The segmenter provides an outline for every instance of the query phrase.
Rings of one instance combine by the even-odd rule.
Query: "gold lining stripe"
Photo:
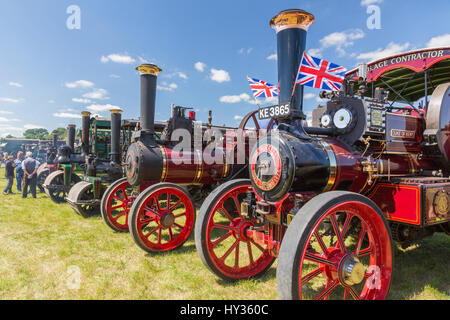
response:
[[[194,157],[196,157],[199,159],[199,163],[197,169],[196,175],[194,179],[194,183],[198,183],[200,181],[203,171],[202,164],[203,166],[202,156],[202,152],[200,151],[194,150]]]
[[[330,165],[330,172],[328,182],[323,191],[323,192],[327,192],[331,190],[336,182],[338,168],[337,170],[337,159],[335,154],[333,150],[329,144],[326,141],[322,140],[321,143],[327,153],[329,159]]]
[[[161,154],[162,154],[163,164],[163,169],[161,177],[161,182],[164,182],[167,177],[168,168],[167,167],[167,155],[165,151],[164,147],[160,146]]]

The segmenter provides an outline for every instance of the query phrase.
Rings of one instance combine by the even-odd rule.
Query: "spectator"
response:
[[[3,162],[4,164],[4,158],[2,153],[0,153],[0,167],[1,169]]]
[[[12,194],[12,189],[14,177],[14,169],[15,167],[14,158],[11,154],[10,156],[9,154],[8,159],[5,164],[5,176],[8,182],[3,192],[4,195]]]
[[[22,191],[22,198],[26,198],[28,193],[32,194],[33,198],[36,198],[37,171],[40,164],[38,161],[32,158],[32,152],[27,151],[26,155],[26,159],[22,163],[22,169],[24,172],[24,183]],[[28,192],[28,188],[31,190]]]
[[[17,153],[17,159],[13,160],[16,165],[16,178],[17,190],[18,192],[22,192],[22,187],[24,175],[24,172],[22,168],[23,154],[22,150]]]

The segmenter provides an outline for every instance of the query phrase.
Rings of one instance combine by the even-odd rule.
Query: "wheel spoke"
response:
[[[225,253],[219,260],[220,260],[224,261],[231,253],[235,248],[236,246],[239,242],[239,241],[237,238],[236,241],[234,243]]]
[[[113,196],[113,200],[114,198],[115,200],[123,203],[124,201],[125,200],[117,196]]]
[[[341,233],[343,238],[345,238],[348,231],[348,229],[350,225],[350,223],[353,217],[353,215],[352,215],[347,212],[346,213],[346,219],[343,226]]]
[[[123,211],[123,212],[114,217],[112,217],[115,221],[116,219],[116,221],[126,213],[126,211]]]
[[[258,122],[256,117],[255,114],[252,114],[252,118],[255,124],[256,129],[259,130],[260,130],[260,127],[259,122]]]
[[[119,208],[122,208],[126,205],[124,204],[120,205],[118,205],[114,207],[111,208],[111,210],[115,210]]]
[[[263,252],[266,250],[258,244],[252,239],[249,241],[256,246],[261,252]]]
[[[330,220],[335,233],[338,240],[338,243],[340,247],[342,252],[345,253],[346,251],[345,245],[343,240],[342,237],[336,218],[336,216],[337,215],[334,214],[330,215]]]
[[[355,288],[353,287],[349,287],[349,289],[350,293],[355,300],[360,300],[360,297],[358,293],[357,293]]]
[[[146,234],[143,236],[147,238],[154,233],[161,227],[157,226],[155,228],[150,231]]]
[[[177,227],[182,230],[183,228],[184,230],[184,226],[182,226],[179,224],[174,222],[173,225]]]
[[[232,235],[231,231],[228,232],[220,238],[216,240],[211,244],[213,248],[214,248],[229,237],[230,236]]]
[[[239,266],[239,247],[240,249],[239,242],[237,246],[236,245],[235,256],[235,268],[238,268]]]
[[[334,289],[338,286],[338,280],[334,280],[330,285],[327,285],[325,289],[317,296],[316,296],[314,300],[320,300],[325,298],[329,296]]]
[[[221,229],[233,231],[236,229],[231,226],[228,226],[220,224],[215,224],[211,227],[214,228],[216,228]]]
[[[361,250],[357,253],[356,254],[358,258],[361,258],[366,256],[372,254],[372,249],[373,249],[371,245],[370,247],[369,247],[365,249]]]
[[[219,212],[221,212],[231,223],[233,220],[227,210],[222,206],[223,207],[219,208]]]
[[[171,211],[172,211],[179,206],[182,202],[181,198],[180,200],[168,209]]]
[[[366,232],[365,228],[363,224],[361,224],[361,229],[356,245],[354,254],[359,255],[364,238],[366,234]]]
[[[302,286],[309,282],[311,280],[316,277],[322,273],[322,268],[318,268],[316,269],[305,276],[301,278],[301,284]]]
[[[239,202],[236,196],[233,196],[233,199],[237,209],[238,215],[241,216],[241,209],[239,203]]]
[[[171,196],[170,193],[167,193],[167,198],[166,202],[167,200],[166,205],[166,209],[169,209],[170,207],[170,200]]]
[[[247,242],[247,247],[249,256],[250,264],[253,264],[254,263],[252,251],[251,247],[251,243],[249,242]]]
[[[170,241],[174,240],[173,239],[173,235],[172,228],[170,227],[168,228],[169,232]]]
[[[147,206],[145,207],[144,208],[144,213],[146,216],[153,217],[153,216],[160,217],[160,216],[159,212],[154,211],[153,209]]]
[[[175,215],[174,216],[175,219],[180,217],[186,215],[186,212],[185,212]]]
[[[123,193],[125,201],[126,200],[128,200],[127,191],[126,193],[125,187],[122,187],[121,189]]]
[[[314,235],[318,242],[325,256],[328,256],[328,252],[325,244],[321,236],[317,230],[315,230],[314,233]]]
[[[306,253],[305,255],[305,259],[316,263],[329,265],[330,266],[334,266],[334,264],[330,261],[317,255],[310,253]]]

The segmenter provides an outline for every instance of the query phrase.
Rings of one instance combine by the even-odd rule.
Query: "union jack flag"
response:
[[[335,91],[339,91],[345,78],[346,69],[342,66],[317,58],[309,56],[308,54],[304,53],[298,73],[296,84],[327,90]]]
[[[254,98],[265,98],[278,97],[278,87],[274,85],[268,83],[264,81],[248,77],[247,76],[250,86],[250,87],[253,93]]]

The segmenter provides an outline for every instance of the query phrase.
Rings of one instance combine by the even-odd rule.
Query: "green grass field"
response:
[[[193,237],[180,249],[169,253],[149,255],[138,248],[128,234],[116,233],[109,229],[100,217],[84,219],[76,214],[67,204],[56,205],[43,194],[38,194],[38,199],[24,199],[17,193],[5,197],[0,193],[0,299],[207,299],[277,299],[275,272],[276,264],[261,278],[232,284],[218,279],[204,267],[196,252]],[[443,234],[437,234],[405,250],[396,250],[394,272],[389,299],[450,299],[450,237]],[[0,192],[4,189],[6,183],[3,167],[0,171]]]

